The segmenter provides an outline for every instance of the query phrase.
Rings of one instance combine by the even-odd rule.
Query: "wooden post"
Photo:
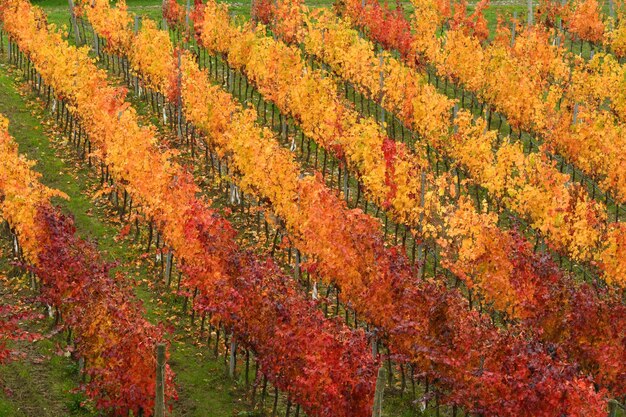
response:
[[[165,346],[163,343],[159,343],[156,348],[156,381],[155,404],[154,417],[165,417],[165,400],[164,395],[165,375]]]
[[[346,203],[349,203],[349,174],[348,172],[347,159],[344,164],[343,188],[344,193],[344,197],[346,201]]]
[[[324,48],[325,46],[325,28],[323,28],[322,31],[322,43],[321,41],[322,47],[322,54],[325,54]],[[325,78],[325,71],[321,71],[321,77],[324,78]],[[321,67],[322,65],[322,69],[324,69],[324,65],[322,60]],[[313,62],[313,57],[312,59],[312,64]],[[314,68],[313,65],[312,68]]]
[[[236,353],[237,345],[235,341],[234,332],[231,336],[230,356],[229,369],[229,374],[230,378],[235,378],[236,360]]]
[[[528,13],[527,22],[529,27],[533,25],[533,9],[532,0],[527,0]]]
[[[73,0],[68,0],[69,7],[70,11],[70,15],[74,33],[75,41],[75,42],[78,47],[81,43],[80,40],[80,36],[78,31],[78,27],[74,10],[74,5]]]
[[[169,251],[166,256],[166,264],[165,275],[168,288],[171,282],[172,265],[173,257],[173,252]]]
[[[458,132],[458,127],[455,123],[456,118],[458,114],[459,108],[459,107],[458,103],[455,103],[452,110],[452,121],[451,119],[453,126],[453,132],[456,133]]]
[[[386,371],[383,364],[379,369],[377,378],[375,392],[374,401],[372,413],[372,417],[382,417],[382,409],[384,389],[386,377]]]
[[[516,30],[517,12],[514,12],[513,17],[513,21],[511,25],[511,48],[515,44]]]
[[[94,50],[97,56],[101,55],[99,53],[100,50],[99,45],[99,40],[98,36],[95,31],[95,30],[92,25],[92,30],[94,45]]]
[[[300,260],[301,262],[300,255],[301,257],[300,252],[298,249],[296,249],[295,254],[295,260],[294,277],[298,282],[300,278]]]

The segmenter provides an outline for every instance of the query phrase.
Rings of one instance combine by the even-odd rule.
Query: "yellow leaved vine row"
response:
[[[481,98],[491,103],[498,102],[498,97],[502,98],[502,106],[511,105],[504,113],[518,119],[509,122],[519,125],[536,122],[543,127],[546,134],[557,136],[564,130],[554,121],[547,127],[540,99],[533,104],[533,94],[528,94],[531,88],[524,88],[517,94],[515,89],[520,85],[532,85],[540,82],[527,77],[529,71],[524,71],[533,60],[544,74],[557,74],[563,71],[553,69],[550,47],[546,47],[540,31],[529,31],[518,35],[513,49],[501,41],[497,41],[485,48],[493,54],[489,59],[477,39],[468,35],[460,29],[446,31],[446,43],[440,46],[433,35],[415,38],[414,46],[431,62],[437,62],[439,71],[472,91],[481,91]],[[623,287],[622,249],[624,232],[621,223],[605,224],[605,214],[582,192],[569,192],[567,177],[555,172],[554,167],[547,163],[541,163],[541,158],[530,156],[528,160],[529,173],[543,165],[544,174],[538,175],[544,183],[543,188],[566,191],[552,193],[558,200],[546,200],[544,193],[533,195],[543,203],[535,206],[533,199],[521,202],[515,211],[529,213],[535,227],[548,235],[553,234],[553,242],[576,259],[594,263],[600,268],[606,281]],[[616,135],[604,136],[586,129],[589,123],[577,123],[572,126],[573,130],[584,132],[599,146],[580,146],[585,141],[578,138],[568,141],[570,147],[585,148],[580,155],[594,153],[600,159],[617,167],[622,159],[599,143],[608,144]],[[521,152],[519,148],[509,146],[504,165],[508,164],[513,167],[512,172],[517,173],[516,161],[510,157]],[[569,199],[576,206],[566,205],[567,213],[560,210],[545,211],[546,203],[551,203],[552,207],[557,208]],[[420,3],[420,13],[425,16],[430,2]],[[346,10],[360,10],[360,3],[350,2]],[[469,150],[474,151],[473,142],[460,141],[460,145],[469,146]],[[553,222],[537,223],[536,218],[549,220],[549,216],[553,216]],[[555,104],[555,96],[551,92],[546,100]],[[619,139],[610,144],[620,152]],[[486,142],[491,137],[493,142],[493,134],[484,133]],[[578,108],[583,121],[586,109]],[[554,226],[560,226],[569,233],[563,234]],[[481,68],[481,62],[494,66]],[[615,175],[621,176],[621,170],[615,169]],[[562,138],[570,138],[569,134],[561,134]],[[588,162],[593,160],[588,156],[583,158]],[[500,159],[491,158],[498,165]],[[565,117],[559,119],[559,123],[566,121]],[[480,127],[474,127],[475,131],[480,132]],[[604,157],[608,153],[612,154],[611,158]],[[516,100],[507,100],[513,95]],[[426,26],[421,19],[422,29]],[[483,71],[488,71],[490,75],[486,76]],[[609,131],[611,126],[604,125]],[[523,162],[526,158],[516,159]],[[358,14],[350,12],[350,16]]]
[[[553,163],[540,153],[525,154],[520,143],[499,142],[495,131],[486,131],[487,122],[481,118],[472,118],[469,112],[461,111],[453,124],[449,119],[453,102],[428,85],[424,76],[386,53],[376,56],[372,43],[363,38],[346,22],[327,12],[322,12],[309,17],[305,10],[300,10],[307,24],[302,37],[306,52],[324,61],[341,77],[350,81],[364,94],[382,103],[384,107],[396,114],[403,123],[416,131],[433,147],[454,159],[469,172],[471,178],[488,191],[512,211],[522,214],[548,241],[554,248],[580,262],[602,262],[602,245],[608,234],[621,233],[619,224],[607,223],[606,208],[586,195],[579,187],[571,187],[571,179],[557,170]],[[604,275],[608,283],[615,283],[613,276]]]
[[[382,150],[383,137],[371,119],[357,120],[355,113],[345,108],[337,99],[335,83],[314,72],[304,72],[306,67],[299,56],[289,48],[283,47],[269,38],[256,35],[250,31],[244,31],[240,37],[242,41],[232,43],[225,39],[226,28],[217,25],[210,28],[199,27],[202,42],[211,49],[228,53],[228,61],[236,68],[245,63],[245,70],[264,95],[277,103],[280,108],[300,122],[304,132],[332,150],[333,146],[353,146],[353,151],[345,151],[348,162],[360,175],[364,185],[376,202],[385,202],[389,192],[384,191],[388,181],[367,173],[386,172],[366,164],[372,161],[371,155],[363,158],[363,149],[369,150],[372,155],[377,148],[381,164],[384,157]],[[606,281],[617,286],[624,284],[622,258],[614,255],[621,253],[623,246],[621,240],[623,235],[620,224],[606,230],[601,220],[587,222],[587,218],[582,213],[594,213],[593,202],[580,193],[570,200],[574,203],[583,198],[576,211],[572,211],[580,221],[572,221],[569,234],[560,233],[554,224],[544,225],[544,233],[552,232],[561,239],[554,239],[579,259],[594,261],[600,266]],[[398,220],[416,226],[416,211],[419,207],[416,190],[421,189],[416,183],[416,175],[411,175],[406,181],[413,181],[413,186],[399,187],[393,191],[394,198],[387,202]],[[414,170],[425,165],[424,158],[416,158],[412,154],[402,157],[404,166],[394,170],[395,184],[403,184],[404,178],[398,177],[411,163]],[[532,200],[545,194],[528,192],[525,200],[520,201],[521,213],[532,209]],[[541,163],[541,158],[537,158],[526,165],[528,172],[543,167],[549,173],[554,171],[548,163]],[[536,191],[547,187],[552,188],[553,177],[543,178],[539,176]],[[504,165],[514,171],[520,163],[503,151],[501,159],[510,158]],[[368,134],[357,134],[349,135],[350,129],[368,129]],[[558,201],[546,201],[548,208],[559,209]],[[291,72],[303,76],[295,78],[286,74],[289,67]],[[556,209],[551,214],[557,218],[556,223],[567,219],[557,220],[560,213]],[[466,131],[470,128],[480,129],[465,119],[468,124]],[[250,54],[250,46],[258,48],[258,53]],[[535,212],[531,218],[548,218]],[[590,242],[595,245],[590,251],[584,246]],[[275,62],[274,56],[284,57],[283,61]],[[459,140],[461,145],[472,146],[467,141]],[[393,164],[400,164],[400,158],[394,158]],[[563,177],[557,177],[556,182],[564,183]],[[205,14],[213,12],[206,5]],[[509,155],[516,148],[508,147]],[[312,94],[312,82],[317,86]],[[348,123],[350,127],[343,127],[340,123]],[[345,138],[343,143],[338,143],[338,138]],[[285,84],[279,84],[277,80],[285,80]],[[236,55],[245,52],[242,59]],[[320,103],[318,111],[314,103]],[[580,229],[586,233],[575,233]],[[481,143],[489,143],[487,138]],[[514,151],[513,156],[521,154]],[[540,210],[546,206],[539,206]]]
[[[578,101],[576,89],[587,88],[576,83],[576,75],[588,72],[588,66],[579,59],[572,72],[564,49],[550,43],[551,33],[538,26],[520,30],[518,25],[515,35],[503,24],[499,24],[493,41],[487,45],[481,45],[481,40],[474,36],[470,27],[458,24],[440,39],[436,34],[439,25],[448,18],[434,1],[418,2],[415,13],[415,34],[411,35],[407,21],[403,16],[378,24],[376,16],[381,16],[381,7],[376,1],[369,1],[365,7],[358,1],[348,0],[341,9],[360,26],[367,28],[376,39],[380,31],[378,25],[402,22],[407,25],[402,30],[411,40],[385,46],[404,50],[403,57],[411,65],[429,63],[443,77],[475,94],[482,102],[490,105],[498,112],[505,115],[512,128],[536,133],[544,140],[546,150],[561,154],[614,196],[618,208],[626,197],[626,179],[619,165],[625,156],[622,136],[623,126],[610,113],[595,107],[593,103]],[[407,48],[404,43],[412,43],[411,48]],[[608,153],[613,157],[604,158]]]
[[[432,1],[421,2],[413,18],[414,26],[422,30],[417,30],[409,63],[427,62],[436,68],[439,75],[476,94],[478,98],[506,117],[513,129],[536,133],[544,142],[545,149],[560,154],[613,195],[617,203],[626,203],[626,176],[621,168],[621,163],[626,157],[626,144],[623,138],[624,125],[610,113],[583,99],[577,91],[586,87],[578,83],[580,79],[576,74],[585,74],[588,70],[588,65],[579,59],[570,64],[564,49],[550,42],[551,32],[538,26],[521,29],[517,27],[513,42],[511,29],[503,24],[498,26],[494,40],[486,45],[462,28],[447,30],[445,36],[439,40],[434,29],[424,22],[437,8]],[[347,9],[356,10],[359,5]]]
[[[207,134],[207,138],[222,156],[227,155],[231,158],[241,175],[240,184],[244,190],[269,199],[292,233],[302,239],[301,250],[319,261],[330,277],[348,276],[361,283],[368,280],[362,276],[377,275],[374,271],[367,273],[376,257],[369,247],[376,247],[380,232],[372,231],[378,228],[369,216],[347,212],[344,204],[326,189],[321,179],[309,177],[300,178],[300,170],[289,151],[281,148],[275,136],[269,131],[256,126],[257,115],[252,109],[245,110],[234,102],[228,94],[209,84],[207,76],[192,59],[183,53],[181,60],[182,105],[186,118]],[[496,247],[486,248],[498,240],[500,249],[502,239],[497,228],[481,233],[484,223],[495,225],[495,216],[473,212],[470,203],[463,200],[458,208],[447,206],[454,216],[447,226],[443,223],[439,192],[429,183],[424,192],[426,219],[436,219],[430,230],[436,231],[437,223],[448,228],[450,239],[455,243],[445,247],[449,259],[458,258],[453,264],[458,271],[477,271],[489,268],[482,258],[498,251],[501,260],[506,259],[506,253]],[[146,84],[174,100],[171,93],[178,88],[177,59],[167,33],[156,29],[154,22],[144,21],[143,26],[129,47],[127,55],[134,69],[146,80]],[[388,173],[387,160],[380,150],[384,145],[375,124],[370,123],[367,128],[372,141],[371,152],[368,146],[361,146],[364,160],[372,167],[370,175],[383,177],[369,181],[382,189],[377,196],[393,196],[392,188],[397,180],[390,179],[391,185],[386,184],[385,175],[395,175],[410,184],[403,193],[408,196],[411,185],[418,190],[422,186],[418,169],[412,168],[410,160],[397,165],[393,158],[401,158],[394,154],[389,157],[394,165],[394,174]],[[497,307],[514,315],[527,315],[517,307],[525,297],[534,297],[533,293],[515,295],[512,284],[498,280],[497,271],[486,278],[475,278],[475,283]],[[351,234],[364,228],[358,224],[367,224],[376,239],[366,236],[357,240]],[[106,15],[108,10],[106,5],[86,9],[87,16],[98,13]],[[320,207],[321,202],[331,197],[335,202],[329,207]],[[341,289],[345,293],[351,294],[349,278]],[[337,256],[337,247],[343,247],[342,251],[351,262]],[[411,208],[415,219],[420,217],[420,206]],[[509,263],[502,273],[510,275],[514,267]],[[389,152],[395,152],[395,143],[387,141]],[[329,211],[331,207],[344,207],[336,213]],[[403,155],[408,156],[405,148],[399,148]],[[476,261],[481,264],[459,266]],[[319,217],[319,213],[325,211],[327,215]],[[328,195],[322,201],[320,194]],[[359,249],[357,244],[366,244]],[[108,20],[100,18],[95,22]]]
[[[366,196],[391,213],[396,221],[407,224],[417,231],[419,239],[434,239],[442,250],[443,263],[454,273],[465,280],[470,287],[476,287],[497,308],[513,315],[526,315],[517,306],[522,304],[520,300],[534,297],[532,290],[524,295],[517,293],[512,283],[515,267],[506,249],[513,246],[513,237],[497,228],[497,215],[493,213],[478,213],[467,197],[461,196],[452,204],[446,202],[448,197],[457,198],[454,182],[449,176],[434,177],[423,170],[427,163],[425,158],[412,153],[403,145],[386,138],[374,120],[361,118],[356,112],[345,107],[338,98],[334,81],[324,77],[322,73],[307,69],[298,52],[256,31],[230,26],[225,9],[210,1],[204,8],[204,19],[200,22],[201,43],[210,50],[226,54],[230,65],[243,70],[266,98],[274,102],[286,114],[293,116],[299,123],[304,133],[328,150],[344,158],[362,183]]]

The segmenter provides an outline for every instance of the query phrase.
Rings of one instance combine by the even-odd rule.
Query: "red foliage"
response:
[[[482,11],[487,8],[489,4],[489,0],[482,0],[475,5],[475,10],[471,15],[467,15],[467,0],[461,0],[455,5],[453,18],[450,23],[450,27],[453,29],[457,29],[461,28],[467,35],[474,36],[483,42],[487,40],[489,36],[489,31],[487,26],[487,22]]]
[[[153,354],[156,344],[163,341],[163,330],[152,325],[143,317],[144,311],[134,299],[131,289],[124,287],[123,277],[112,277],[111,269],[114,265],[103,261],[94,244],[77,237],[73,220],[61,214],[59,210],[49,206],[40,208],[37,220],[48,233],[41,239],[45,241],[33,271],[42,279],[44,300],[49,303],[59,307],[65,319],[64,325],[73,329],[79,355],[86,358],[86,370],[90,377],[86,387],[87,395],[95,400],[99,408],[111,411],[114,415],[125,416],[131,411],[135,416],[142,411],[143,415],[151,416],[154,408],[156,360]],[[171,399],[176,397],[173,380],[173,374],[167,365],[166,372],[166,398]]]
[[[370,37],[381,44],[386,49],[394,49],[398,51],[402,57],[408,57],[411,52],[412,37],[410,24],[404,15],[404,11],[399,1],[397,3],[395,9],[383,7],[375,0],[366,0],[364,8],[360,0],[345,0],[343,7],[351,9],[349,13],[350,17],[355,19],[358,26],[366,28]],[[341,5],[338,11],[343,12]]]
[[[185,11],[183,7],[175,0],[164,0],[162,7],[162,14],[170,28],[174,28],[181,29],[185,22]]]
[[[271,24],[272,20],[273,13],[272,12],[273,0],[255,0],[252,5],[251,16],[258,21],[267,25]]]
[[[612,292],[599,285],[586,284],[582,285],[565,276],[547,255],[536,255],[526,240],[514,233],[511,249],[508,253],[515,269],[511,276],[518,278],[513,283],[520,293],[535,294],[520,299],[531,300],[532,304],[522,304],[522,309],[532,313],[523,318],[523,333],[532,333],[551,346],[549,350],[557,350],[587,373],[593,376],[596,383],[610,391],[612,395],[619,397],[626,394],[624,379],[626,375],[626,318],[625,309],[618,293]],[[350,1],[343,10],[355,19],[359,19],[365,12],[361,7],[361,1]],[[369,25],[376,26],[380,22],[370,22],[365,29],[370,29]],[[371,29],[370,36],[376,32]]]

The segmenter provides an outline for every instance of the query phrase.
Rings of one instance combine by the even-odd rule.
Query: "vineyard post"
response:
[[[609,0],[609,14],[612,19],[615,19],[615,13],[613,0]]]
[[[232,332],[231,337],[230,355],[229,368],[229,374],[230,378],[235,378],[236,356],[237,345],[235,340],[235,336]]]
[[[534,0],[527,0],[528,12],[527,22],[529,27],[533,25],[533,8],[532,1]]]
[[[563,17],[560,17],[558,23],[558,29],[564,32],[563,41],[563,47],[565,47],[566,42],[566,38],[565,33],[563,30]],[[565,5],[567,2],[567,0],[560,0],[561,6],[565,6]]]
[[[172,264],[173,254],[171,250],[167,252],[166,259],[166,267],[165,271],[167,286],[169,287],[171,280]]]
[[[98,56],[100,55],[99,50],[99,39],[97,34],[96,34],[94,29],[92,25],[92,30],[94,45],[94,50],[96,54],[96,56]]]
[[[363,32],[362,31],[363,27],[360,25],[359,24],[358,35],[360,39],[364,38]],[[365,9],[365,0],[361,0],[361,8],[364,9]]]
[[[70,11],[70,15],[73,29],[75,37],[75,41],[77,46],[80,45],[80,36],[78,31],[78,27],[74,10],[74,5],[73,0],[68,0],[69,7]]]
[[[349,205],[350,190],[349,185],[349,173],[347,160],[346,159],[344,166],[345,171],[343,179],[344,183],[344,194],[346,203]]]
[[[140,98],[141,96],[141,92],[139,84],[139,77],[137,74],[136,76],[132,76],[131,80],[130,80],[132,85],[134,85],[135,90],[135,94],[137,94]],[[137,35],[139,30],[139,16],[135,14],[134,19],[134,24],[133,31],[135,35]],[[127,71],[127,73],[130,78],[130,71]],[[128,65],[128,60],[127,62],[127,67]]]
[[[375,390],[372,417],[382,417],[382,406],[383,400],[384,386],[386,378],[386,370],[382,364],[378,371]]]
[[[455,133],[455,135],[458,131],[458,125],[456,125],[455,121],[457,117],[459,109],[459,104],[457,103],[455,103],[452,110],[452,117],[453,133]]]
[[[325,28],[323,28],[322,31],[322,39],[321,43],[322,49],[322,53],[324,53],[325,41]],[[322,71],[321,73],[321,77],[324,78],[325,78],[325,71]],[[323,67],[323,60],[322,62],[322,69]],[[312,68],[314,68],[313,65]],[[313,64],[313,59],[312,62]]]
[[[155,407],[154,413],[155,417],[165,417],[165,410],[164,389],[165,381],[164,377],[165,359],[165,346],[163,343],[159,343],[156,348],[156,372]]]
[[[514,12],[513,16],[513,20],[511,24],[511,47],[513,46],[515,42],[516,32],[516,28],[517,12]]]
[[[300,277],[300,251],[297,249],[296,248],[295,255],[295,259],[294,278],[297,280],[295,281],[299,281]]]

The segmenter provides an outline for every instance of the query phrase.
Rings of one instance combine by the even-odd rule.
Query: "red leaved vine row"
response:
[[[231,329],[238,343],[256,352],[261,370],[274,385],[285,392],[311,416],[356,417],[368,414],[371,410],[377,363],[372,358],[362,331],[353,331],[335,321],[326,320],[313,301],[306,301],[291,279],[285,276],[271,260],[262,260],[237,246],[233,227],[195,195],[198,189],[189,173],[158,149],[154,127],[139,127],[135,111],[124,100],[125,90],[109,86],[103,71],[99,70],[88,56],[86,48],[76,49],[68,45],[58,33],[38,25],[38,11],[24,0],[11,0],[4,3],[0,13],[5,29],[30,59],[41,76],[59,96],[68,101],[84,130],[115,178],[125,186],[139,203],[145,216],[154,220],[168,243],[182,260],[181,268],[185,273],[184,285],[190,290],[198,288],[199,300],[194,307],[213,313],[212,317]]]
[[[78,237],[73,220],[51,204],[50,197],[63,194],[45,187],[38,180],[40,175],[31,170],[33,163],[19,156],[17,145],[8,134],[6,121],[0,115],[0,214],[7,220],[18,239],[22,253],[30,268],[41,280],[43,301],[59,308],[64,318],[64,325],[73,331],[78,355],[84,358],[89,379],[85,386],[88,397],[94,400],[98,408],[123,416],[129,413],[151,415],[154,407],[156,362],[154,351],[156,344],[163,340],[162,328],[150,324],[143,316],[144,311],[128,287],[125,277],[111,274],[112,264],[104,261],[94,244]],[[166,371],[166,397],[168,401],[176,397],[173,381],[173,374],[168,367]]]

